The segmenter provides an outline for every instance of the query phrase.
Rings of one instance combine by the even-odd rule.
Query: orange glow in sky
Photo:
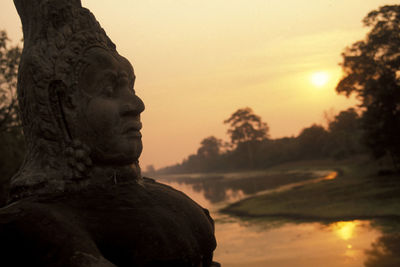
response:
[[[119,52],[131,61],[136,71],[136,92],[145,101],[146,109],[142,116],[144,149],[141,159],[142,169],[151,164],[157,168],[179,162],[197,149],[201,140],[211,135],[227,140],[226,127],[223,123],[237,108],[250,107],[269,124],[271,138],[296,135],[304,128],[314,123],[324,123],[323,115],[324,111],[333,109],[338,112],[356,104],[356,100],[337,95],[334,89],[341,76],[341,53],[345,47],[364,37],[367,29],[362,27],[361,19],[370,11],[386,4],[398,4],[398,1],[375,0],[309,0],[305,1],[291,0],[228,0],[158,0],[144,1],[122,0],[82,0],[82,4],[93,12],[107,33],[117,46]],[[22,38],[21,25],[12,1],[0,1],[0,24],[14,42]],[[310,83],[310,76],[321,70],[328,74],[328,79],[314,83]],[[321,90],[317,90],[316,84],[322,84]]]

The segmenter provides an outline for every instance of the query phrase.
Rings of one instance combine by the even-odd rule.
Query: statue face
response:
[[[101,48],[91,48],[85,55],[86,59],[89,63],[82,72],[78,81],[78,87],[82,94],[76,94],[84,96],[80,99],[77,99],[78,107],[78,112],[72,123],[71,131],[72,137],[80,140],[90,147],[92,160],[96,163],[108,165],[124,165],[131,164],[137,161],[140,155],[142,150],[140,113],[144,110],[144,105],[141,99],[135,94],[134,87],[135,77],[133,69],[129,61],[116,53],[112,53]],[[70,125],[70,121],[66,121]]]

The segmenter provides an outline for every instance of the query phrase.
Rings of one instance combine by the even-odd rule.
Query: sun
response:
[[[323,71],[318,71],[320,72],[316,72],[312,73],[311,78],[311,83],[315,86],[319,88],[324,86],[325,85],[326,85],[329,80],[329,75],[328,73]]]

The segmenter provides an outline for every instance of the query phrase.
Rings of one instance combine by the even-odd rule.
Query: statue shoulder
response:
[[[156,179],[151,178],[147,177],[143,177],[143,180],[145,184],[150,184],[155,186],[156,190],[158,190],[168,192],[168,194],[175,194],[177,199],[181,199],[187,202],[190,202],[190,204],[197,207],[202,210],[202,212],[207,218],[214,227],[214,222],[210,215],[209,210],[201,206],[184,193],[170,186],[156,181]]]

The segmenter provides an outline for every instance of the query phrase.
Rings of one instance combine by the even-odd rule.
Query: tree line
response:
[[[239,109],[223,122],[228,125],[227,133],[231,142],[225,142],[214,136],[207,137],[202,140],[196,153],[189,156],[179,164],[160,169],[159,172],[165,173],[188,172],[232,171],[254,169],[262,169],[287,162],[302,160],[309,160],[325,158],[343,159],[360,154],[366,153],[366,148],[361,141],[363,130],[361,126],[361,117],[353,107],[338,113],[328,124],[327,130],[322,125],[314,124],[305,128],[297,136],[274,139],[269,138],[269,126],[248,107]]]

